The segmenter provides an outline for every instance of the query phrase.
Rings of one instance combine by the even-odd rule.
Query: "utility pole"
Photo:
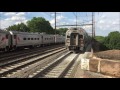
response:
[[[76,29],[77,27],[77,11],[76,13]]]
[[[54,26],[55,30],[55,36],[56,34],[56,29],[57,25],[56,27],[57,19],[57,14],[61,14],[59,13],[55,12],[50,14],[54,14],[55,24]]]
[[[56,34],[56,11],[55,13],[55,36]]]
[[[92,38],[95,37],[95,15],[94,14],[96,13],[92,12]]]

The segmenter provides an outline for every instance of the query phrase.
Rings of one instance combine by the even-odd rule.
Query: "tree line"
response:
[[[106,50],[119,49],[120,51],[120,32],[116,31],[112,31],[114,32],[111,32],[107,35],[109,36],[104,37],[102,36],[96,36],[95,39],[101,43],[100,46],[101,51],[102,50]]]
[[[48,22],[45,18],[41,17],[34,17],[30,20],[28,20],[26,24],[22,23],[15,25],[10,26],[7,28],[5,29],[9,31],[14,31],[29,32],[33,32],[44,33],[42,32],[49,34],[55,34],[56,31],[56,34],[64,35],[65,37],[65,34],[68,29],[69,28],[60,28],[55,31],[55,29],[52,29],[54,28],[50,25],[49,20]]]

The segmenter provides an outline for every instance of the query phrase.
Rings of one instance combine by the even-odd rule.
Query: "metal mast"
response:
[[[92,12],[92,37],[95,37],[95,14],[96,13]]]
[[[56,34],[56,11],[55,13],[55,36]]]

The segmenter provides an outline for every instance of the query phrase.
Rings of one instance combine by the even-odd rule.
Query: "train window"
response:
[[[33,40],[33,38],[30,39]]]
[[[36,38],[35,39],[36,41]]]
[[[73,35],[70,37],[75,38],[76,38],[76,35]]]
[[[83,35],[79,35],[79,38],[83,38]]]
[[[76,38],[76,35],[74,35],[74,38]]]
[[[26,40],[26,38],[23,38],[23,40]]]
[[[38,38],[37,38],[38,40],[40,39]]]
[[[70,38],[70,36],[67,36],[67,38]]]
[[[16,39],[16,35],[14,35],[14,39]]]
[[[30,38],[27,39],[30,40]]]
[[[8,35],[6,35],[6,39],[8,39]]]

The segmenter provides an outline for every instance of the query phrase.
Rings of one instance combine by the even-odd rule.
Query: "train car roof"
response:
[[[85,36],[85,34],[89,36],[87,32],[82,28],[69,28],[71,29],[67,30],[66,35],[70,35],[71,33],[75,33],[84,34]]]
[[[5,30],[1,30],[0,28],[0,33],[4,33],[9,34],[9,32]]]
[[[34,34],[38,35],[40,33],[36,33],[26,32],[14,31],[8,31],[12,34]]]

